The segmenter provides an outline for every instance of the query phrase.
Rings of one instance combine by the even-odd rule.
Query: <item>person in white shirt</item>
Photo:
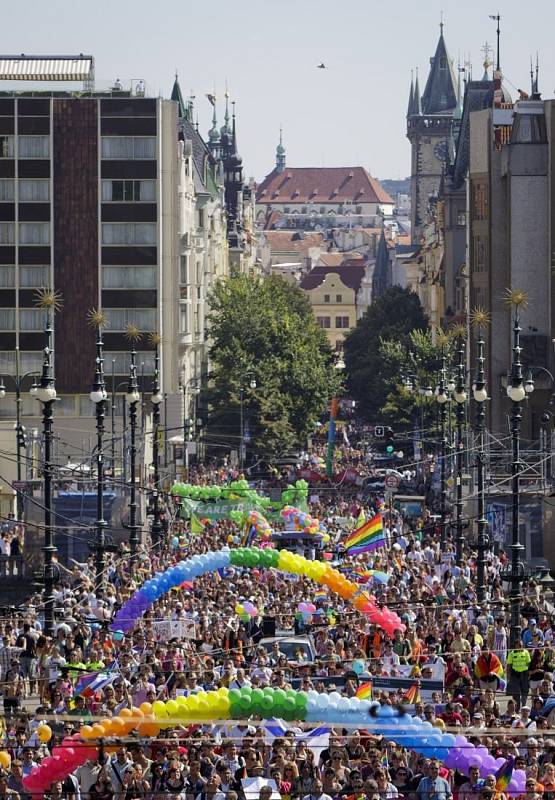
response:
[[[302,800],[332,800],[331,796],[322,792],[322,788],[323,789],[321,780],[317,777],[313,782],[312,786],[311,793],[303,797]]]

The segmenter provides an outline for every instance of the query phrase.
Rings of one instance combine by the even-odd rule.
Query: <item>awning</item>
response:
[[[75,56],[40,56],[28,57],[24,55],[19,56],[0,56],[0,80],[67,81],[85,81],[94,77],[94,57],[81,55]]]

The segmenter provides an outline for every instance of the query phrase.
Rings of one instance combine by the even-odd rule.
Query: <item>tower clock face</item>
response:
[[[446,162],[448,157],[448,142],[444,140],[437,143],[434,147],[434,154],[437,159],[442,162]]]

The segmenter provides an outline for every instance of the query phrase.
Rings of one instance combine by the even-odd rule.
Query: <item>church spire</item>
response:
[[[217,99],[215,89],[211,101],[213,106],[212,125],[208,133],[208,146],[215,159],[219,159],[220,153],[220,133],[218,129],[217,122],[216,103]]]
[[[407,117],[412,114],[412,110],[414,98],[414,77],[413,70],[411,70],[411,81],[409,94],[409,98],[407,110]]]
[[[418,116],[422,114],[422,107],[420,91],[419,86],[419,77],[418,68],[416,68],[416,77],[414,90],[413,105],[413,109],[412,114]]]
[[[286,167],[286,153],[285,148],[283,145],[282,128],[280,125],[280,132],[279,143],[276,149],[276,170],[279,174],[284,171]]]
[[[447,51],[443,33],[443,21],[440,27],[440,35],[435,54],[430,60],[431,68],[422,98],[422,109],[424,114],[446,114],[457,107],[457,96],[456,83],[452,63]]]
[[[186,117],[187,112],[183,98],[179,82],[177,70],[175,71],[175,77],[170,99],[178,104],[178,118],[182,119]]]

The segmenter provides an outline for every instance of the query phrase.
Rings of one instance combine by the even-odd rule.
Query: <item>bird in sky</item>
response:
[[[326,66],[324,62],[322,62],[316,67],[319,69],[326,69]]]

